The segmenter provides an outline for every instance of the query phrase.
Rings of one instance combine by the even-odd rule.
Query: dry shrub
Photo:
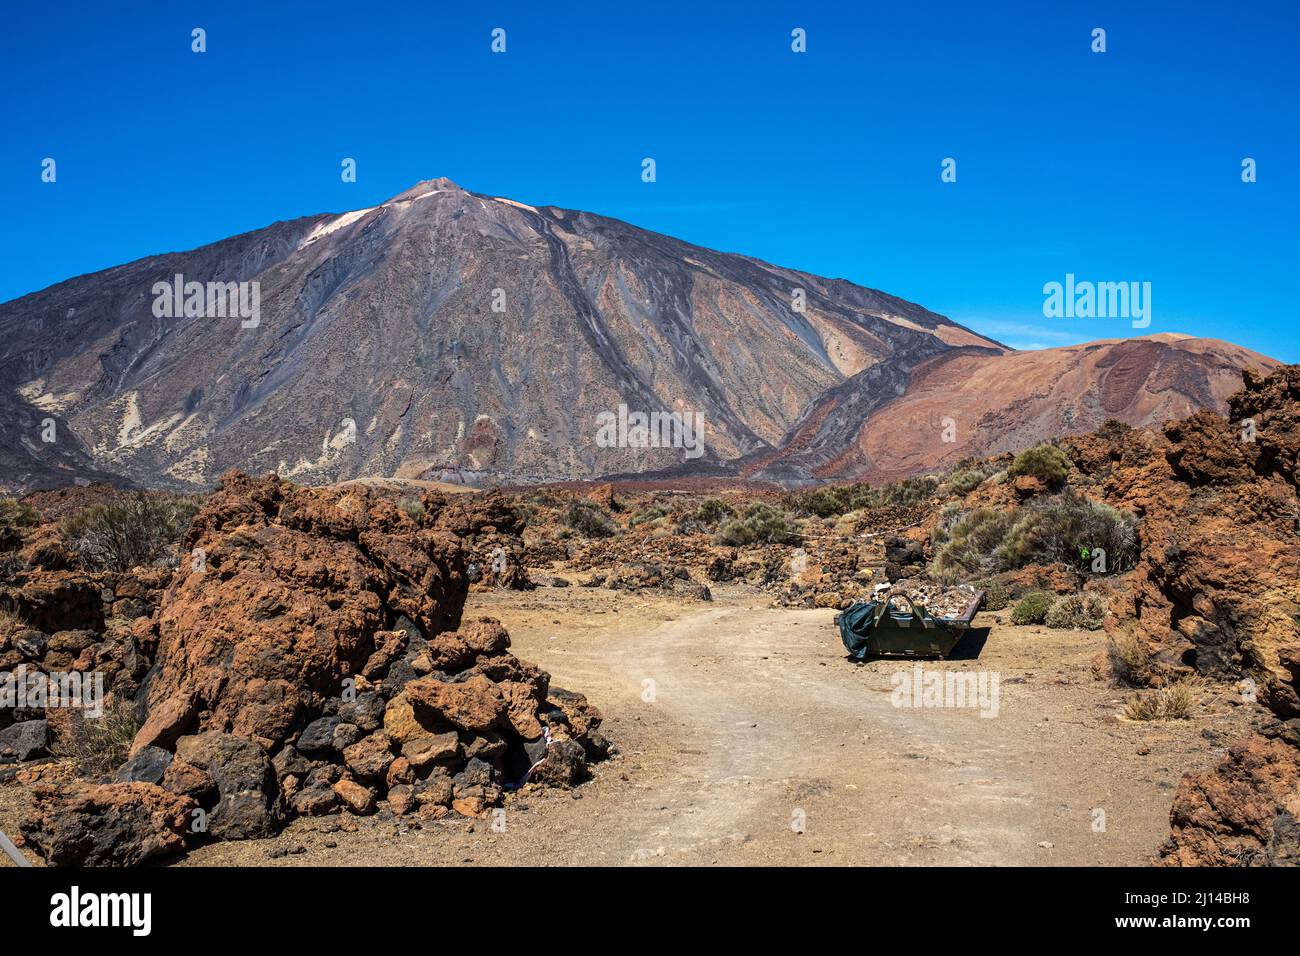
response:
[[[678,531],[683,534],[706,533],[713,533],[721,523],[736,516],[735,510],[724,502],[716,498],[711,498],[705,500],[693,509],[684,511],[678,514],[675,520]]]
[[[999,573],[1032,564],[1063,563],[1089,573],[1097,548],[1106,551],[1106,572],[1123,572],[1135,566],[1139,555],[1136,517],[1069,491],[1015,508],[1002,510],[983,506],[966,512],[945,507],[933,535],[936,551],[931,570],[932,575],[946,581]]]
[[[109,503],[95,505],[65,519],[59,524],[59,530],[70,550],[76,554],[87,569],[123,572],[139,566],[161,563],[175,567],[180,542],[199,506],[193,498],[153,492],[134,492]]]
[[[12,634],[30,627],[17,612],[7,607],[0,607],[0,647],[5,646],[7,640]]]
[[[1137,692],[1130,697],[1125,706],[1125,715],[1132,720],[1141,721],[1187,719],[1191,717],[1196,701],[1196,695],[1192,682],[1181,681],[1154,690]]]
[[[1117,683],[1132,687],[1150,687],[1154,680],[1154,669],[1151,656],[1131,627],[1107,640],[1107,655],[1112,677]]]
[[[912,477],[875,488],[864,482],[815,488],[792,496],[792,507],[798,512],[825,518],[841,516],[850,512],[866,509],[888,507],[909,507],[929,501],[939,489],[939,480],[934,475]]]
[[[610,515],[596,503],[588,501],[578,501],[571,504],[562,519],[563,523],[576,532],[587,538],[603,538],[613,536],[617,529]]]
[[[989,611],[996,611],[1006,609],[1010,604],[1010,594],[1004,583],[994,578],[975,585],[979,589],[985,591],[985,601],[984,608]]]
[[[75,711],[71,729],[71,739],[64,742],[55,752],[59,756],[70,758],[74,763],[79,774],[89,777],[97,777],[114,771],[126,761],[131,744],[138,730],[134,709],[128,701],[115,699],[105,702],[102,714],[97,719]]]
[[[799,545],[802,541],[802,536],[790,515],[784,511],[762,502],[751,502],[739,517],[725,523],[715,537],[715,542],[722,545],[735,547],[766,543]]]
[[[425,513],[425,506],[419,498],[405,497],[398,500],[397,507],[413,521],[418,524],[421,523]]]
[[[1052,603],[1044,619],[1047,626],[1051,628],[1059,628],[1097,630],[1103,626],[1107,610],[1105,601],[1096,592],[1086,591],[1060,597]]]
[[[668,513],[666,509],[659,505],[653,504],[637,511],[629,518],[628,527],[633,528],[643,524],[653,523],[667,517]]]

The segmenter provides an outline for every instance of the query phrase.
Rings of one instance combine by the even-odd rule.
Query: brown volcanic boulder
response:
[[[458,495],[452,496],[426,495],[423,499],[427,513],[435,514],[432,528],[467,539],[473,539],[478,536],[496,534],[516,536],[522,532],[524,523],[518,511],[498,490],[481,495]]]
[[[1260,475],[1276,475],[1288,481],[1293,487],[1300,486],[1300,364],[1280,368],[1268,375],[1260,375],[1247,370],[1243,376],[1243,389],[1229,398],[1229,417],[1233,427],[1238,428],[1248,419],[1255,423],[1255,450],[1254,469]]]
[[[1232,484],[1252,480],[1254,476],[1253,465],[1257,456],[1256,444],[1241,440],[1236,429],[1220,415],[1204,409],[1186,419],[1166,424],[1165,432],[1171,443],[1171,447],[1166,456],[1176,475],[1189,485]]]
[[[1184,775],[1171,811],[1171,839],[1162,851],[1164,865],[1186,866],[1300,865],[1300,750],[1279,741],[1256,737],[1235,743],[1213,771]]]
[[[185,848],[186,836],[196,804],[187,797],[175,795],[152,783],[133,783],[55,787],[39,784],[33,791],[35,802],[34,813],[20,825],[28,844],[50,865],[117,866],[138,865],[157,856],[182,852]]]
[[[1087,471],[1080,479],[1100,490],[1108,502],[1141,516],[1141,560],[1126,580],[1128,592],[1113,609],[1119,618],[1137,618],[1139,636],[1157,651],[1158,663],[1168,670],[1193,668],[1207,675],[1230,676],[1261,668],[1279,674],[1278,649],[1293,640],[1300,609],[1300,570],[1295,553],[1298,509],[1296,460],[1300,453],[1300,366],[1287,366],[1261,377],[1247,371],[1243,389],[1229,400],[1229,420],[1205,411],[1166,426],[1163,435],[1114,429],[1070,441]]]
[[[1300,642],[1281,648],[1278,655],[1279,665],[1285,672],[1285,676],[1273,676],[1260,690],[1259,701],[1283,721],[1300,718]]]
[[[1274,678],[1261,690],[1260,700],[1279,719],[1264,726],[1264,733],[1234,743],[1219,764],[1210,771],[1184,775],[1171,811],[1171,838],[1162,850],[1163,864],[1209,866],[1242,865],[1279,865],[1300,866],[1300,710],[1297,706],[1300,683],[1300,643],[1284,647],[1279,655],[1286,676]]]
[[[211,731],[181,738],[176,744],[176,758],[183,763],[206,773],[215,784],[218,802],[211,808],[205,832],[214,839],[227,840],[250,839],[275,835],[282,821],[281,800],[278,785],[270,762],[261,748],[252,741],[228,734]]]
[[[0,586],[0,607],[11,610],[30,626],[48,633],[66,629],[102,630],[104,626],[104,608],[98,583],[90,576],[81,572],[36,570],[25,575],[21,586]]]
[[[456,537],[415,524],[390,502],[372,498],[366,489],[307,491],[270,475],[256,480],[232,471],[193,521],[185,542],[186,551],[203,550],[204,570],[196,571],[185,563],[166,592],[159,622],[159,672],[149,691],[149,714],[132,747],[173,744],[180,735],[198,730],[225,731],[272,746],[286,739],[297,724],[340,692],[344,679],[359,674],[384,643],[398,615],[431,634],[457,625],[466,593],[462,553]]]
[[[461,682],[442,681],[431,675],[416,680],[407,685],[406,694],[415,707],[417,716],[423,708],[436,719],[440,719],[460,729],[473,732],[484,732],[497,727],[506,718],[507,706],[499,686],[480,674],[476,674]]]

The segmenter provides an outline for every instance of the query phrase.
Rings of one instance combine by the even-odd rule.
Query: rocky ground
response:
[[[997,670],[1001,676],[998,717],[980,718],[977,711],[894,708],[891,675],[911,666],[905,662],[845,663],[830,609],[771,609],[767,595],[743,585],[724,585],[709,604],[683,605],[668,595],[587,589],[540,589],[527,595],[485,591],[471,596],[465,613],[498,616],[510,632],[515,651],[550,672],[555,681],[583,689],[609,716],[605,728],[622,753],[594,768],[594,780],[572,791],[544,789],[506,796],[500,818],[347,816],[298,819],[272,840],[213,843],[190,853],[184,865],[661,864],[989,864],[1110,865],[1150,863],[1169,830],[1169,804],[1185,771],[1208,769],[1251,724],[1254,710],[1220,689],[1207,689],[1190,721],[1142,723],[1123,718],[1124,693],[1092,674],[1092,662],[1105,639],[1097,632],[1011,626],[1003,613],[980,613],[976,638],[951,661],[924,664],[941,671]],[[22,788],[0,788],[0,827],[9,830],[20,811]]]
[[[121,577],[46,571],[32,548],[67,552],[44,563],[95,565],[102,557],[89,543],[122,557],[121,539],[142,527],[133,515],[154,505],[134,496],[111,500],[86,529],[60,524],[57,536],[36,539],[11,562],[2,647],[6,668],[43,674],[116,663],[103,718],[55,704],[4,708],[0,752],[5,778],[30,787],[31,805],[15,832],[41,858],[58,865],[135,865],[213,842],[271,838],[294,818],[384,813],[435,820],[451,815],[479,818],[501,802],[505,790],[525,784],[571,788],[588,777],[588,763],[608,755],[600,715],[582,696],[551,685],[547,673],[509,653],[509,634],[492,618],[461,619],[474,547],[513,530],[516,514],[496,495],[461,503],[429,493],[412,508],[359,487],[308,491],[278,479],[229,474],[193,517],[180,543],[177,570],[159,576],[167,587],[124,599]],[[98,740],[100,766],[88,766],[83,751],[103,719],[130,729],[117,741]],[[61,629],[77,612],[81,631]]]
[[[768,487],[572,486],[450,496],[438,489],[368,482],[309,492],[277,479],[229,475],[216,495],[157,503],[94,485],[0,503],[0,670],[102,670],[127,733],[110,764],[88,762],[82,725],[57,709],[0,710],[0,827],[51,863],[710,862],[1291,864],[1300,859],[1300,569],[1294,556],[1300,532],[1300,369],[1284,368],[1265,378],[1248,374],[1226,420],[1205,412],[1151,431],[1114,424],[1046,450],[1032,468],[1008,454],[896,485],[787,493]],[[996,718],[969,708],[897,706],[899,662],[847,663],[833,623],[834,613],[891,586],[946,615],[983,590],[986,606],[951,661],[926,663],[924,674],[1000,682]],[[177,525],[176,540],[144,563],[107,567],[83,525],[100,501],[124,502]],[[1088,548],[1098,530],[1133,537],[1128,563],[1099,571]]]

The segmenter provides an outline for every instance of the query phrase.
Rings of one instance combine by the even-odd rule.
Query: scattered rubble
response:
[[[931,617],[952,618],[963,616],[977,596],[977,589],[969,584],[947,586],[934,582],[915,579],[908,579],[881,586],[874,594],[875,599],[883,601],[897,594],[904,595],[917,605],[922,606]]]
[[[25,660],[90,667],[116,659],[111,695],[137,701],[143,720],[124,763],[101,782],[76,780],[36,790],[35,810],[20,828],[29,846],[53,864],[131,865],[205,841],[274,836],[292,816],[387,811],[436,819],[451,813],[478,815],[500,802],[505,791],[526,782],[572,788],[588,776],[588,764],[609,754],[599,714],[579,695],[550,687],[548,674],[510,654],[508,634],[492,618],[462,622],[469,553],[517,531],[514,513],[498,494],[455,500],[425,494],[421,508],[401,508],[388,496],[364,487],[306,490],[272,476],[257,479],[231,472],[195,517],[183,543],[183,554],[198,556],[171,573],[128,573],[111,579],[31,573],[5,585],[9,606],[39,622],[73,609],[85,632],[18,630],[0,646],[6,668]],[[24,719],[0,729],[0,759],[28,760],[49,746],[44,719]]]

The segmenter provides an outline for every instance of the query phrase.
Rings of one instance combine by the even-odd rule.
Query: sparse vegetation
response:
[[[1033,561],[1042,562],[1059,561],[1088,572],[1098,549],[1105,549],[1107,573],[1127,571],[1136,565],[1138,557],[1137,522],[1134,516],[1070,491],[1038,502],[1022,509],[1024,516],[1013,528],[1007,540],[1003,542],[1003,560],[1011,568]]]
[[[946,478],[940,487],[940,491],[946,495],[965,496],[980,486],[988,478],[988,473],[978,468],[963,468],[955,471]]]
[[[1019,625],[1039,624],[1043,623],[1054,600],[1054,595],[1048,592],[1040,591],[1033,591],[1021,598],[1012,610],[1010,617],[1013,623]]]
[[[423,503],[420,499],[408,497],[404,497],[399,500],[397,505],[399,509],[415,522],[420,523],[424,517],[425,511],[425,507]]]
[[[985,590],[985,609],[991,611],[1003,610],[1010,605],[1010,595],[1006,587],[1002,582],[995,579],[991,579],[977,584],[977,589]]]
[[[3,646],[4,640],[14,633],[29,626],[18,613],[10,608],[0,606],[0,646]]]
[[[683,534],[711,532],[726,520],[735,516],[736,511],[724,502],[716,498],[709,498],[702,502],[692,510],[682,512],[676,519],[678,531]]]
[[[1053,602],[1045,617],[1047,627],[1092,630],[1099,630],[1104,623],[1106,612],[1106,603],[1096,592],[1087,591],[1059,597]]]
[[[653,522],[666,517],[668,513],[664,508],[658,505],[652,505],[634,513],[629,520],[629,527],[636,527],[642,524]]]
[[[571,504],[562,518],[564,524],[577,533],[589,538],[601,538],[613,536],[617,529],[612,519],[607,512],[594,502],[586,501],[578,501]]]
[[[1118,683],[1132,687],[1149,687],[1153,681],[1154,671],[1150,655],[1130,626],[1118,635],[1107,639],[1107,656],[1111,671],[1112,678]]]
[[[983,507],[971,510],[949,527],[942,530],[935,543],[939,546],[932,567],[932,574],[941,580],[950,581],[963,577],[992,573],[1008,569],[1002,566],[998,558],[999,548],[1015,520],[1017,512],[1010,510]]]
[[[13,498],[0,498],[0,527],[32,527],[39,523],[39,514],[35,508],[28,504]]]
[[[795,495],[793,505],[800,512],[826,518],[839,516],[855,509],[853,503],[855,489],[867,487],[863,485],[846,485],[818,487]]]
[[[947,543],[950,539],[952,529],[967,515],[960,502],[949,502],[941,507],[934,527],[931,533],[932,543],[937,547]]]
[[[730,546],[742,546],[762,543],[785,544],[800,544],[802,537],[790,516],[785,512],[763,502],[751,502],[740,516],[726,522],[716,536],[715,541],[719,544]]]
[[[939,480],[933,476],[919,476],[873,488],[866,483],[819,487],[794,495],[791,506],[798,512],[824,518],[837,517],[853,511],[891,506],[908,507],[927,501],[934,496],[939,486]]]
[[[1106,572],[1122,572],[1134,567],[1138,558],[1137,520],[1131,515],[1069,491],[1014,509],[973,508],[948,528],[942,515],[933,539],[938,548],[931,573],[944,580],[1012,570],[1033,563],[1063,562],[1084,571],[1090,571],[1098,549],[1104,549]]]
[[[173,567],[176,562],[176,549],[198,507],[193,499],[159,492],[133,492],[108,503],[95,505],[63,520],[59,526],[60,534],[85,567],[95,570],[126,571],[134,567],[165,562]]]
[[[1057,487],[1064,482],[1069,473],[1070,461],[1065,452],[1054,446],[1044,444],[1025,450],[1016,456],[1008,470],[1008,475],[1012,477],[1031,476],[1038,479],[1049,488]]]
[[[562,499],[554,493],[546,489],[541,489],[529,493],[524,499],[528,504],[539,508],[558,507],[564,505]]]
[[[94,777],[112,772],[126,761],[131,744],[138,730],[134,709],[128,701],[113,699],[104,704],[102,716],[89,718],[79,711],[73,711],[70,740],[66,738],[56,752],[60,756],[72,759],[79,774]]]
[[[1153,690],[1135,692],[1127,701],[1125,707],[1125,716],[1132,720],[1141,721],[1183,719],[1189,719],[1195,707],[1196,697],[1192,686],[1186,680]]]

